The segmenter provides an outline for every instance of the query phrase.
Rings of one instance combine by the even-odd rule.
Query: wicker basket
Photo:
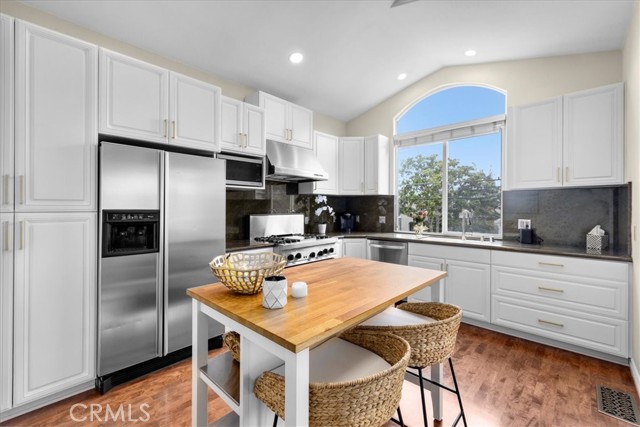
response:
[[[286,262],[285,256],[273,253],[232,253],[219,256],[213,259],[210,263],[211,270],[221,283],[233,291],[242,294],[254,294],[260,292],[262,288],[264,279],[269,276],[278,274],[284,269]]]

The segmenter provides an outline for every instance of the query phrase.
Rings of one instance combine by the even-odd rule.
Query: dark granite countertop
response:
[[[632,257],[625,251],[613,249],[604,250],[600,253],[595,253],[587,252],[586,248],[575,247],[571,246],[549,245],[529,245],[511,241],[496,240],[492,242],[468,239],[463,241],[459,238],[433,236],[425,235],[419,238],[410,233],[396,233],[355,232],[347,234],[339,233],[331,233],[330,235],[334,237],[353,238],[372,238],[384,240],[399,241],[466,247],[510,251],[539,254],[576,257],[628,262],[632,262]]]

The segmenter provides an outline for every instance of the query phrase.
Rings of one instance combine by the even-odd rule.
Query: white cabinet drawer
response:
[[[628,325],[627,321],[586,314],[577,314],[571,311],[529,302],[525,302],[501,296],[492,296],[492,320],[494,324],[569,343],[575,345],[623,357],[628,357]]]
[[[460,247],[423,243],[409,243],[408,248],[409,255],[425,256],[435,258],[443,258],[447,259],[488,264],[491,262],[491,250]]]
[[[613,281],[627,282],[629,278],[629,263],[557,256],[518,253],[503,251],[492,251],[492,264],[551,273],[566,274],[595,278],[600,278]]]
[[[548,304],[573,310],[577,310],[590,314],[596,314],[615,317],[624,320],[628,319],[627,283],[581,277],[576,280],[568,276],[549,273],[530,272],[510,267],[494,266],[492,270],[492,289],[493,293],[544,304]]]

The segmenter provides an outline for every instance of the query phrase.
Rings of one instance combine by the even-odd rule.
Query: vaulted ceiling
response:
[[[25,0],[23,3],[92,30],[229,80],[279,96],[329,116],[345,121],[356,117],[395,93],[431,73],[446,66],[622,49],[633,5],[633,0],[617,0],[491,1],[415,1],[391,9],[392,0],[283,0],[211,0],[207,1],[175,0],[154,1],[146,0]],[[304,61],[296,65],[290,63],[288,57],[294,50],[304,53]],[[478,52],[474,57],[465,57],[464,52],[471,49]],[[399,82],[397,75],[406,72],[407,78]]]

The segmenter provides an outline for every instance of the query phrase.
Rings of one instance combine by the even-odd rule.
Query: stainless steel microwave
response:
[[[251,189],[265,189],[265,172],[266,164],[265,157],[253,157],[230,153],[221,153],[217,155],[218,158],[226,161],[226,188]]]

